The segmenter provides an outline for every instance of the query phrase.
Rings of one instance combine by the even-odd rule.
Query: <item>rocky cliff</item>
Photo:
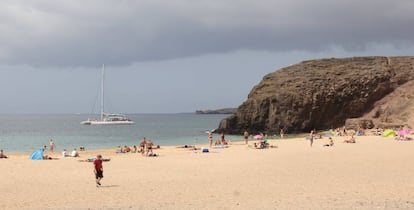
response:
[[[265,76],[262,81],[251,90],[246,101],[239,106],[235,114],[221,121],[217,131],[238,134],[248,129],[251,133],[259,132],[278,133],[279,128],[283,128],[289,132],[307,132],[312,129],[326,129],[344,125],[347,119],[360,117],[375,118],[377,123],[381,122],[381,117],[391,114],[383,108],[378,108],[378,101],[391,94],[401,86],[414,79],[414,57],[355,57],[339,59],[335,58],[305,61],[276,71]],[[407,102],[406,106],[398,103],[400,108],[411,108],[413,97],[406,96],[402,102]],[[394,108],[393,113],[397,112],[399,108]],[[413,89],[412,85],[407,88]]]

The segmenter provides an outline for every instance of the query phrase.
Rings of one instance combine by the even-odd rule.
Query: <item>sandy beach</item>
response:
[[[270,140],[270,144],[279,146],[271,149],[252,149],[253,140],[249,142],[250,148],[241,142],[234,142],[228,149],[211,149],[209,153],[174,147],[162,147],[155,152],[159,157],[144,157],[139,154],[115,154],[115,150],[88,151],[80,152],[81,158],[64,158],[57,160],[30,161],[27,154],[9,154],[9,159],[0,159],[0,198],[0,209],[414,209],[414,141],[401,141],[375,136],[357,137],[357,144],[341,143],[346,137],[334,137],[335,145],[331,147],[323,147],[327,139],[315,140],[313,147],[309,147],[309,142],[303,138],[284,140]],[[92,162],[79,162],[99,153],[112,160],[104,163],[104,177],[101,188],[96,187],[94,178]],[[47,155],[59,156],[60,152]],[[196,145],[201,148],[207,145]]]

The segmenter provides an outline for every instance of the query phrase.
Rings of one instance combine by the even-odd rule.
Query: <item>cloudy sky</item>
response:
[[[198,109],[212,109],[238,106],[245,100],[252,87],[260,81],[263,76],[280,68],[307,59],[375,55],[414,55],[414,0],[351,0],[343,1],[321,0],[213,0],[206,1],[194,0],[89,0],[85,1],[49,0],[26,1],[20,0],[1,0],[0,6],[0,113],[84,113],[99,112],[95,105],[98,101],[101,65],[106,64],[106,111],[129,113],[165,113],[192,112]]]

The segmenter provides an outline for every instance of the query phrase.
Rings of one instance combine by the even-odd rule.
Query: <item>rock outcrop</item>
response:
[[[196,110],[195,114],[232,114],[236,113],[237,109],[235,108],[222,108],[224,109],[210,110]]]
[[[277,133],[281,127],[288,132],[308,132],[312,129],[326,129],[344,125],[346,119],[363,117],[378,124],[382,121],[390,121],[390,115],[400,112],[406,112],[399,109],[413,109],[413,94],[400,93],[400,97],[394,106],[385,106],[380,100],[406,84],[406,89],[414,89],[411,82],[414,78],[414,57],[355,57],[339,59],[335,58],[305,61],[276,71],[265,76],[261,82],[252,89],[246,101],[239,106],[235,114],[221,121],[217,132],[223,131],[227,133],[240,134],[246,129],[252,133],[258,132]]]

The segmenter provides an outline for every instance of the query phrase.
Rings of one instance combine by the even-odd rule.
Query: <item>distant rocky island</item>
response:
[[[222,108],[224,109],[210,110],[198,110],[194,113],[199,114],[232,114],[236,113],[237,109],[238,108]]]
[[[414,124],[414,57],[408,56],[399,57],[369,57],[331,58],[306,61],[280,69],[265,76],[261,82],[254,87],[248,95],[248,99],[238,107],[236,113],[221,121],[217,131],[240,135],[245,129],[252,133],[266,132],[271,133],[278,133],[281,128],[290,133],[308,132],[312,129],[321,130],[345,126],[350,129],[355,129],[359,126],[366,128],[407,126],[413,128]]]

